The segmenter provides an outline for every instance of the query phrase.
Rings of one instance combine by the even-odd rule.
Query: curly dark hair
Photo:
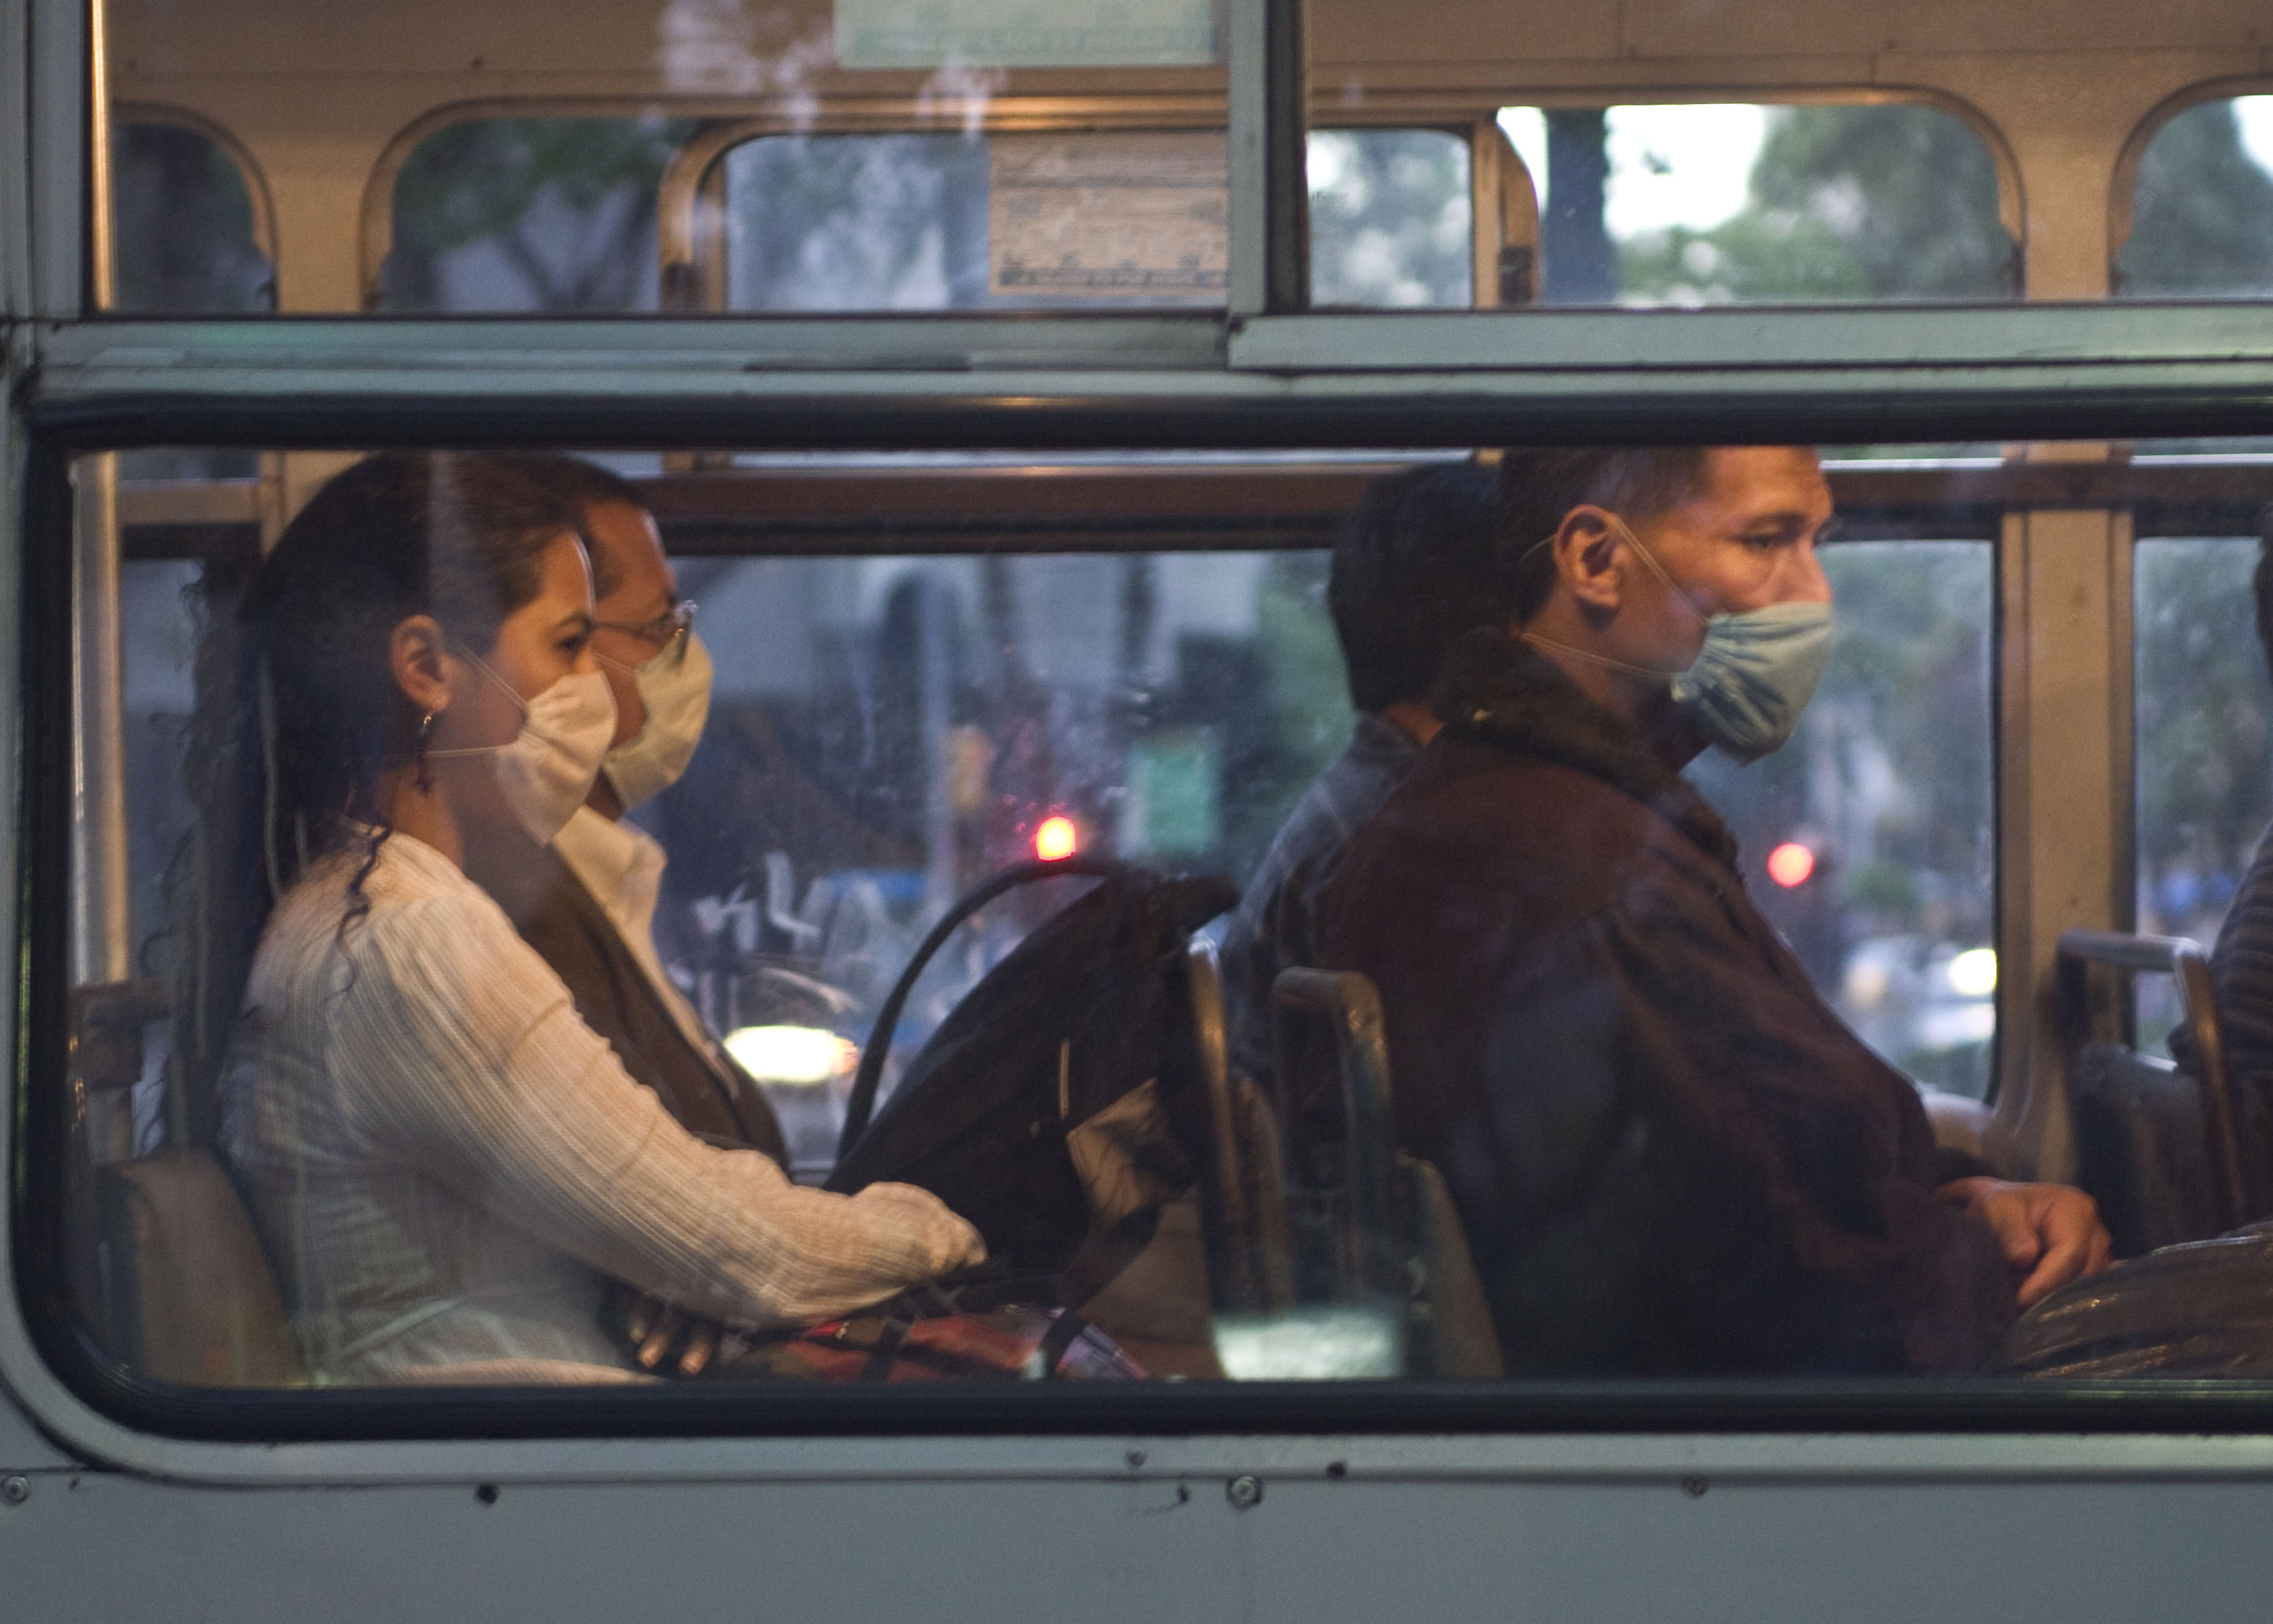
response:
[[[362,460],[321,487],[248,579],[214,570],[200,584],[196,707],[184,739],[184,781],[195,816],[170,874],[171,913],[178,941],[174,1045],[191,1124],[211,1131],[211,1104],[259,937],[278,901],[314,865],[362,841],[365,848],[341,929],[368,909],[361,888],[389,832],[380,796],[386,761],[413,749],[419,719],[393,679],[388,650],[394,629],[409,616],[431,615],[452,639],[482,655],[493,648],[502,621],[540,593],[543,555],[564,535],[581,535],[574,504],[495,459],[457,453],[388,453]]]

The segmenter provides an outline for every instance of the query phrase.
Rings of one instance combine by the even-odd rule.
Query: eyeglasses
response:
[[[668,614],[654,619],[641,621],[595,620],[594,630],[613,630],[655,646],[656,656],[668,666],[675,666],[684,660],[698,605],[691,599],[679,602]]]

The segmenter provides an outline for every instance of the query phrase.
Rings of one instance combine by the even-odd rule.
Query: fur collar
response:
[[[1597,777],[1638,799],[1679,828],[1705,854],[1736,873],[1738,844],[1720,817],[1687,781],[1665,767],[1627,725],[1587,698],[1550,660],[1494,627],[1480,627],[1463,635],[1450,649],[1429,701],[1448,733],[1459,737],[1543,758]]]

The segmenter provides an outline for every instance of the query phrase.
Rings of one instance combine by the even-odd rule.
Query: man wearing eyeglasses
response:
[[[754,1147],[785,1163],[782,1132],[759,1086],[736,1064],[664,970],[651,933],[666,857],[659,844],[623,814],[675,783],[694,754],[708,715],[713,668],[693,625],[694,604],[681,600],[656,525],[633,485],[600,467],[560,455],[511,457],[514,468],[576,505],[591,565],[595,598],[594,650],[613,694],[618,719],[612,743],[587,801],[548,848],[504,843],[467,851],[466,871],[501,904],[521,933],[568,986],[581,1018],[610,1043],[632,1076],[654,1091],[687,1130],[716,1144]],[[715,1344],[715,1328],[683,1326],[677,1311],[647,1300],[629,1307],[627,1328],[642,1363],[654,1367],[675,1347],[688,1374],[706,1363]]]

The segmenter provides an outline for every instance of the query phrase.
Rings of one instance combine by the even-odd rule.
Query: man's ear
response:
[[[1564,587],[1583,607],[1613,614],[1621,607],[1624,565],[1618,537],[1603,509],[1582,505],[1568,513],[1553,539],[1552,549],[1558,575]]]
[[[451,696],[446,634],[431,616],[410,616],[398,624],[389,638],[389,670],[395,685],[419,715],[438,714],[447,709]]]

